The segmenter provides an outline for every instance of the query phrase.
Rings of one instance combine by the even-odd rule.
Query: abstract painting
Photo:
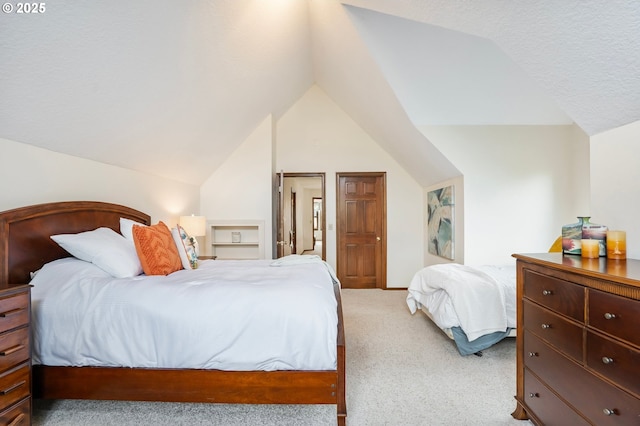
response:
[[[429,253],[449,259],[454,260],[454,186],[452,185],[427,192],[427,197],[428,219],[428,249]]]

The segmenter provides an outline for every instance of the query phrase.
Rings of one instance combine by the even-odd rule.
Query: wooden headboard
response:
[[[0,212],[0,283],[29,283],[30,273],[39,269],[45,264],[53,260],[71,256],[50,238],[51,235],[67,233],[77,233],[103,227],[108,227],[120,233],[119,221],[122,216],[145,224],[150,224],[150,216],[134,209],[120,205],[101,202],[83,201],[69,201],[34,205]]]

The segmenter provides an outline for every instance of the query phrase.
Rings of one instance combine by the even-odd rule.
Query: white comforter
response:
[[[417,272],[411,282],[408,290],[407,303],[412,314],[418,309],[424,307],[428,310],[436,324],[443,329],[449,329],[453,327],[461,327],[470,342],[483,335],[516,327],[516,300],[515,287],[516,279],[515,266],[484,266],[474,267],[452,263],[429,266]]]
[[[33,363],[54,366],[109,366],[238,370],[331,370],[336,368],[337,306],[330,271],[323,261],[283,262],[278,266],[270,266],[271,260],[251,261],[202,261],[197,270],[182,270],[166,276],[140,276],[133,278],[116,279],[90,263],[67,257],[45,265],[32,280]]]

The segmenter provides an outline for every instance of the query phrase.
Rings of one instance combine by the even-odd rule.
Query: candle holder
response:
[[[607,232],[607,239],[606,243],[607,251],[607,259],[626,260],[626,232],[624,231],[613,230]]]
[[[599,258],[600,254],[600,241],[593,239],[581,239],[581,256],[584,258]]]

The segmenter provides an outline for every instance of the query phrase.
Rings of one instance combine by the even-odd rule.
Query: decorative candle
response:
[[[611,231],[607,231],[607,258],[612,259],[626,259],[626,231],[621,231],[613,230]]]
[[[599,240],[587,239],[581,239],[581,254],[583,258],[599,258]]]

